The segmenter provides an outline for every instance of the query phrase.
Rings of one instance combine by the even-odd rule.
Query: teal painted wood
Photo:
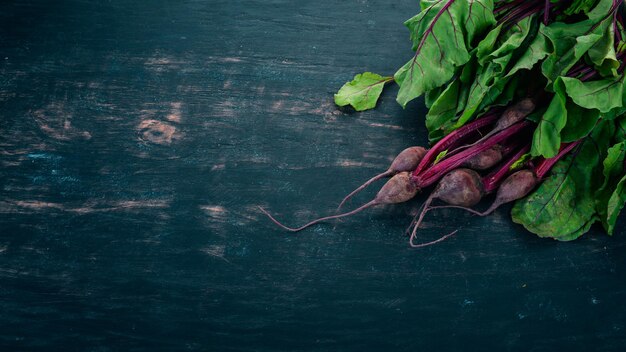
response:
[[[386,168],[393,155],[409,145],[426,144],[423,101],[417,101],[404,110],[394,103],[394,88],[383,94],[379,109],[358,114],[335,108],[331,95],[355,74],[367,70],[389,75],[411,55],[407,32],[401,22],[419,9],[415,1],[107,1],[7,1],[0,16],[0,350],[153,350],[468,350],[620,350],[626,341],[626,257],[623,224],[611,239],[596,229],[579,241],[564,243],[537,239],[509,221],[507,208],[485,219],[445,210],[428,218],[419,238],[427,241],[460,226],[459,234],[440,244],[420,250],[410,250],[404,231],[420,201],[393,207],[381,207],[338,223],[317,226],[299,234],[287,234],[276,228],[255,209],[261,204],[291,225],[332,212],[344,194],[375,173]],[[353,205],[375,194],[373,188],[353,201]]]

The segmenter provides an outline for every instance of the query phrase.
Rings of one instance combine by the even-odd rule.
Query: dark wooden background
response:
[[[39,1],[11,0],[0,6],[0,351],[71,350],[89,351],[222,350],[422,350],[426,351],[485,350],[538,351],[623,350],[626,340],[626,234],[622,225],[611,239],[597,228],[577,242],[563,243],[538,239],[509,221],[508,207],[485,219],[451,211],[429,216],[419,239],[430,240],[461,225],[463,230],[445,242],[420,250],[409,249],[404,230],[420,200],[409,204],[375,209],[334,225],[321,225],[296,235],[281,232],[255,209],[261,204],[292,225],[332,212],[341,197],[369,176],[385,168],[393,155],[408,145],[426,144],[423,101],[415,101],[404,111],[394,102],[394,87],[384,94],[378,110],[357,114],[335,108],[331,95],[356,73],[368,70],[389,75],[411,56],[408,33],[401,23],[418,11],[418,1],[348,0],[186,1],[148,0]],[[357,199],[363,202],[375,192],[371,190]]]

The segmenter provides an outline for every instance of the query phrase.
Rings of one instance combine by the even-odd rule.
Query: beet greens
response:
[[[350,212],[318,219],[298,228],[288,228],[266,213],[275,222],[287,230],[298,231],[319,222],[348,216],[375,205],[403,202],[436,184],[411,227],[410,246],[421,247],[440,242],[454,233],[432,242],[414,244],[416,233],[427,211],[443,208],[463,208],[481,216],[489,214],[503,204],[513,201],[512,219],[537,235],[565,241],[575,239],[586,233],[592,224],[599,221],[610,235],[613,231],[618,215],[626,200],[626,78],[624,73],[626,53],[625,6],[621,0],[422,0],[420,13],[406,21],[414,53],[408,62],[391,75],[380,75],[368,72],[357,75],[335,94],[336,105],[349,105],[359,111],[373,108],[387,83],[395,82],[399,87],[396,101],[403,106],[423,95],[428,111],[424,119],[432,146],[428,149],[413,146],[411,157],[399,167],[394,163],[387,171],[374,177],[346,197],[340,205],[378,179],[393,176],[373,200]],[[483,212],[470,208],[490,194],[496,194],[492,205]],[[431,205],[436,200],[448,205]]]

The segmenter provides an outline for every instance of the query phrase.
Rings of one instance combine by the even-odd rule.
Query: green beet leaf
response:
[[[554,85],[555,93],[546,110],[539,120],[538,124],[533,135],[531,147],[531,154],[534,156],[542,156],[547,158],[555,156],[558,152],[561,142],[561,131],[566,125],[568,113],[566,106],[567,100],[561,78],[558,78]]]
[[[561,132],[561,141],[564,143],[577,141],[587,135],[595,126],[599,118],[600,114],[598,110],[591,110],[583,108],[575,104],[568,98],[566,105],[567,115],[567,121]]]
[[[614,1],[608,0],[595,0],[595,7],[592,9],[586,12],[588,18],[593,21],[597,22],[605,20],[611,20],[613,16],[610,16],[610,12],[613,6]]]
[[[606,150],[610,136],[610,128],[608,123],[600,122],[572,153],[554,166],[549,177],[543,181],[537,189],[527,197],[516,202],[511,212],[513,221],[522,225],[528,230],[542,237],[552,238],[562,241],[574,240],[584,234],[596,219],[595,202],[595,192],[598,186],[598,166],[602,159],[601,150]]]
[[[467,48],[472,48],[474,43],[478,42],[478,38],[484,37],[485,33],[497,23],[493,12],[494,6],[494,0],[457,0],[457,2],[461,3],[458,12],[461,17],[463,25],[462,29],[465,33],[465,44]],[[435,0],[439,2],[443,0]]]
[[[472,55],[472,59],[463,66],[460,73],[459,78],[461,82],[469,86],[473,82],[478,70],[480,66],[477,61],[475,53],[478,49],[474,49],[470,54],[475,54]]]
[[[604,227],[608,234],[612,234],[617,217],[623,206],[626,199],[626,193],[624,187],[625,180],[624,173],[624,160],[626,156],[626,142],[622,141],[609,148],[607,155],[603,162],[603,167],[604,183],[597,193],[596,200],[596,206],[599,217]]]
[[[465,108],[462,114],[458,119],[455,125],[455,128],[461,127],[473,117],[476,115],[480,107],[489,105],[496,101],[506,85],[509,79],[502,77],[501,67],[499,64],[491,63],[484,67],[482,67],[475,79],[469,91]]]
[[[598,71],[604,76],[617,76],[617,69],[619,68],[620,64],[616,56],[614,41],[614,27],[608,24],[603,35],[589,50],[587,54],[590,60]]]
[[[378,99],[382,92],[385,83],[392,81],[394,77],[384,77],[374,73],[369,72],[365,72],[361,74],[357,74],[352,81],[345,83],[334,97],[335,104],[342,106],[351,105],[355,110],[360,111],[371,109],[375,107]]]
[[[501,71],[504,71],[506,66],[512,57],[509,55],[522,46],[533,29],[533,25],[536,21],[536,16],[534,15],[525,18],[517,23],[499,36],[496,46],[481,59],[479,56],[479,63],[484,66],[488,59],[500,64],[501,68]],[[503,58],[503,60],[496,60],[499,58]],[[527,50],[524,46],[523,51]]]
[[[610,11],[612,8],[612,1],[601,0],[597,4],[592,10],[586,12],[589,19],[573,23],[555,22],[546,27],[543,27],[542,32],[549,40],[553,48],[552,53],[546,58],[542,64],[542,71],[544,75],[550,82],[554,82],[559,76],[565,76],[570,69],[588,52],[593,49],[592,58],[599,62],[607,59],[611,59],[610,55],[603,46],[609,45],[605,40],[605,35],[613,23],[612,21],[613,17]]]
[[[615,180],[620,178],[624,170],[624,160],[626,156],[626,142],[622,141],[622,142],[617,143],[608,149],[606,157],[603,162],[603,168],[604,182],[601,189],[605,189],[610,188],[610,184],[612,180]],[[618,182],[614,182],[614,184]]]
[[[484,39],[480,41],[476,47],[476,57],[478,60],[478,62],[481,66],[484,65],[490,54],[495,50],[497,41],[499,37],[503,27],[501,24],[493,29],[486,35]]]
[[[487,105],[485,100],[478,109],[479,112],[485,111],[488,107],[499,106],[507,106],[516,96],[521,96],[527,91],[526,87],[521,83],[525,80],[519,75],[514,76],[509,76],[505,78],[506,84],[502,91],[501,91],[499,95],[494,101]],[[517,94],[521,87],[524,93]]]
[[[429,132],[429,139],[433,140],[441,137],[442,134],[447,133],[452,126],[455,117],[457,113],[465,108],[465,103],[467,99],[468,87],[463,84],[460,79],[454,79],[432,104],[426,116],[426,126]]]
[[[583,82],[575,78],[566,77],[562,77],[562,81],[564,85],[567,95],[579,106],[589,109],[596,109],[603,113],[607,113],[613,109],[623,107],[624,102],[621,98],[624,93],[624,76],[611,79],[606,79]]]
[[[478,71],[475,79],[470,89],[465,109],[462,114],[458,119],[454,127],[457,128],[465,124],[474,117],[486,107],[491,105],[496,102],[508,83],[510,76],[505,78],[506,67],[514,56],[516,49],[520,48],[528,36],[536,16],[530,16],[517,23],[517,24],[501,34],[499,27],[491,31],[485,39],[479,43],[476,52],[478,62],[481,66]],[[493,39],[497,36],[497,40]]]
[[[565,76],[570,69],[582,58],[585,53],[601,39],[605,27],[599,26],[593,30],[595,22],[591,20],[584,21],[568,24],[560,22],[556,22],[546,27],[542,27],[541,32],[550,42],[553,50],[542,63],[542,71],[544,75],[550,83],[555,81],[559,76]]]
[[[614,230],[617,219],[620,213],[623,208],[626,201],[626,190],[625,186],[626,182],[626,176],[624,176],[619,182],[616,187],[609,200],[607,208],[607,215],[605,228],[608,234],[612,234]]]
[[[586,13],[590,11],[594,6],[596,4],[597,0],[573,0],[570,4],[564,11],[565,14],[569,16],[570,15],[581,13]]]
[[[590,219],[586,222],[579,228],[563,238],[557,240],[564,241],[569,241],[574,240],[580,237],[589,231],[589,230],[593,224],[598,220],[597,214],[593,214]]]
[[[615,108],[610,111],[601,115],[605,119],[611,120],[615,119],[624,118],[624,114],[626,114],[626,77],[622,76],[621,78],[622,84],[622,89],[621,87],[622,94],[621,99],[616,97],[616,100],[622,102],[622,107]]]
[[[538,33],[528,47],[516,61],[514,65],[510,69],[507,76],[511,76],[520,70],[529,70],[533,68],[535,64],[536,64],[545,58],[551,50],[550,44],[545,35],[542,32],[545,25],[541,24]]]
[[[447,88],[443,86],[427,91],[424,95],[424,102],[427,109],[430,109],[434,103],[438,100],[440,96],[444,91]]]
[[[614,138],[616,142],[621,142],[626,140],[626,114],[620,116],[615,119],[616,125],[615,133]]]
[[[422,1],[422,10],[419,14],[405,22],[410,32],[413,43],[414,56],[394,74],[394,78],[400,87],[396,100],[404,107],[408,102],[430,90],[443,85],[451,79],[459,67],[470,61],[469,46],[475,36],[481,34],[495,23],[493,12],[493,0],[474,0],[464,1],[456,0]]]

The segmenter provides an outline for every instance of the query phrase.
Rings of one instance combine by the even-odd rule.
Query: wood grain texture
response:
[[[423,101],[416,101],[404,110],[394,102],[395,88],[383,94],[379,109],[358,114],[335,108],[331,95],[355,74],[367,70],[389,75],[411,55],[408,34],[401,22],[418,11],[417,1],[282,1],[180,1],[4,1],[0,19],[0,350],[154,351],[159,350],[321,350],[487,350],[534,351],[621,350],[626,342],[626,242],[623,223],[611,239],[596,228],[581,240],[565,243],[537,239],[509,221],[507,208],[483,219],[450,210],[428,217],[419,239],[430,240],[458,226],[463,229],[448,241],[420,250],[410,250],[404,230],[420,201],[394,207],[382,207],[336,224],[319,225],[297,235],[282,233],[255,209],[262,205],[292,225],[332,212],[342,197],[354,187],[388,165],[393,155],[407,146],[426,143]],[[353,205],[373,195],[373,189],[354,200]]]

